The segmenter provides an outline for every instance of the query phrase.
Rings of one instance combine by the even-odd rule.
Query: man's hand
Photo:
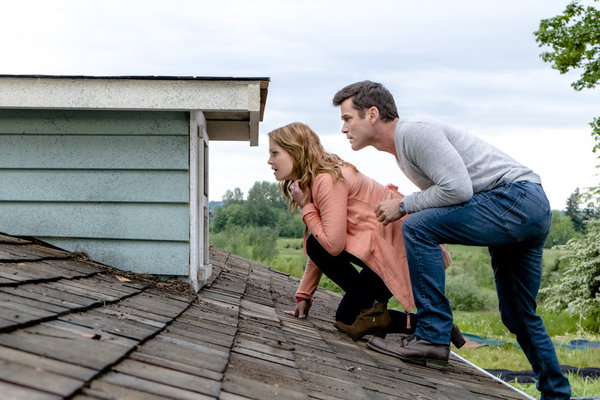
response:
[[[299,319],[303,319],[307,317],[310,307],[310,302],[306,300],[301,301],[296,303],[296,307],[294,311],[284,311],[285,314],[299,318]]]
[[[401,198],[383,201],[374,210],[376,215],[379,222],[381,222],[384,226],[399,219],[405,215],[405,213],[402,213],[399,209],[399,205],[402,200]]]

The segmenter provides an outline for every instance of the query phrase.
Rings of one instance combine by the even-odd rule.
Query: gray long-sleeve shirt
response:
[[[407,212],[416,212],[424,209],[454,205],[469,200],[473,194],[491,189],[503,182],[527,181],[541,183],[540,177],[530,169],[521,164],[490,144],[475,136],[441,121],[428,117],[398,119],[395,132],[395,144],[398,165],[407,177],[423,191],[413,193],[403,198]]]

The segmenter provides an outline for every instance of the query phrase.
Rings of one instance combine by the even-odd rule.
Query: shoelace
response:
[[[416,339],[416,335],[414,334],[410,334],[402,339],[402,343],[403,347],[407,346],[410,342]]]

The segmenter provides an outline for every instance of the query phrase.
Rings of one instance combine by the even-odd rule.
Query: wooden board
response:
[[[54,372],[64,376],[72,377],[82,381],[87,381],[97,374],[97,371],[92,369],[63,362],[38,355],[6,347],[2,347],[0,350],[0,359],[25,365],[41,371]]]
[[[243,396],[252,399],[259,400],[270,399],[303,400],[307,400],[309,399],[304,390],[290,390],[284,387],[276,386],[267,384],[260,381],[251,380],[238,375],[230,374],[225,377],[223,383],[223,391]]]
[[[216,372],[223,373],[227,365],[228,359],[228,355],[222,355],[218,357],[211,353],[200,351],[192,351],[189,349],[184,349],[176,345],[157,340],[153,340],[144,344],[139,350],[140,352],[169,360],[172,360],[191,365],[198,368],[202,368]]]
[[[10,287],[0,288],[0,291],[12,295],[25,297],[34,300],[38,300],[59,306],[63,306],[72,309],[86,308],[98,304],[102,303],[98,300],[58,290],[52,283],[45,283],[41,284],[33,284],[21,285],[17,287]]]
[[[75,313],[60,317],[59,320],[81,325],[87,327],[100,330],[105,331],[111,334],[121,336],[139,341],[144,341],[149,337],[155,334],[159,328],[131,320],[119,318],[118,316],[95,311],[89,311],[84,314]]]
[[[84,381],[60,375],[52,372],[42,371],[34,367],[24,365],[7,361],[0,358],[0,380],[42,391],[50,392],[50,393],[62,396],[67,396],[73,393],[83,385]]]
[[[12,400],[60,400],[64,397],[45,392],[43,392],[28,388],[0,381],[0,392],[4,398]]]
[[[215,397],[218,396],[220,389],[220,382],[174,370],[134,360],[126,360],[113,367],[113,371],[123,373],[143,379],[164,384],[182,389]]]
[[[104,341],[73,335],[50,328],[45,328],[39,325],[36,334],[24,329],[10,333],[0,334],[0,345],[55,359],[61,361],[98,370],[102,369],[118,360],[130,351],[133,347],[125,347]]]
[[[130,359],[170,369],[177,371],[183,372],[216,381],[221,382],[224,374],[203,368],[196,367],[179,361],[170,360],[143,352],[137,351],[131,354]]]
[[[139,400],[172,400],[172,398],[158,395],[150,392],[142,391],[133,389],[123,386],[110,383],[103,380],[94,380],[91,384],[89,388],[84,388],[83,393],[87,395],[91,396],[95,399],[116,399]]]

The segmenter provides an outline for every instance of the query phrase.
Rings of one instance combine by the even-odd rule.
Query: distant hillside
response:
[[[210,201],[209,204],[209,212],[211,213],[215,211],[218,208],[223,205],[223,201]]]

